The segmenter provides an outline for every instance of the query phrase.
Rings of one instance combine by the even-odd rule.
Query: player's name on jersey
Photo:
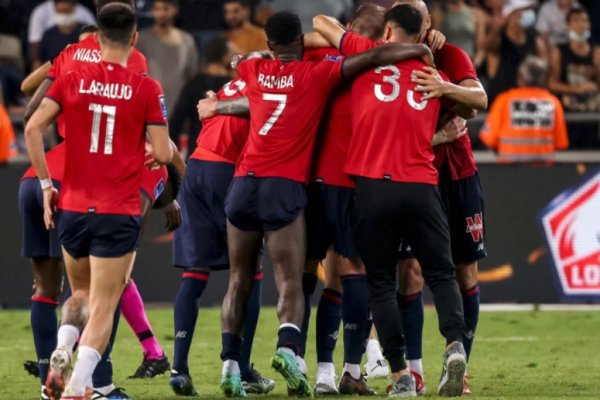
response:
[[[265,75],[261,73],[258,77],[258,81],[259,85],[263,86],[263,87],[271,89],[275,88],[280,89],[293,88],[294,86],[293,76],[290,75],[286,76],[279,76]]]
[[[101,54],[100,50],[92,49],[81,48],[76,50],[73,54],[73,60],[81,62],[99,63],[101,60]]]
[[[79,94],[90,94],[111,99],[115,99],[122,100],[120,99],[128,100],[132,98],[132,87],[129,85],[117,83],[104,83],[93,80],[88,84],[84,79],[80,79]]]

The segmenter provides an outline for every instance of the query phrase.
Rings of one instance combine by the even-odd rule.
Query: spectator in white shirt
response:
[[[540,49],[540,54],[543,58],[548,59],[550,55],[550,48],[567,43],[569,39],[566,17],[571,8],[577,8],[581,7],[577,0],[550,0],[541,5],[539,10],[538,19],[536,25],[536,31],[541,38],[543,45]]]

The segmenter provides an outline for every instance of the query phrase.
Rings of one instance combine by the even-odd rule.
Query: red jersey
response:
[[[286,63],[276,60],[250,59],[239,64],[238,75],[246,82],[251,116],[249,136],[236,168],[235,176],[280,177],[307,184],[309,178],[312,153],[318,126],[329,95],[342,78],[342,57],[331,57],[326,61],[317,62],[305,61],[297,61]]]
[[[344,173],[343,169],[352,135],[352,111],[351,88],[350,83],[344,83],[335,88],[330,97],[320,124],[315,153],[315,163],[312,169],[312,180],[331,185],[355,188],[355,182],[348,174]],[[323,48],[305,52],[305,60],[314,61],[321,61],[330,57],[341,56],[336,48]]]
[[[440,175],[440,181],[460,180],[473,176],[477,171],[477,169],[472,150],[471,142],[468,133],[460,138],[452,142],[438,145],[434,147],[435,159],[434,164],[438,170]],[[457,46],[450,44],[446,44],[434,54],[434,58],[437,68],[445,74],[450,82],[457,84],[467,79],[479,80],[474,66],[467,53]],[[449,114],[449,118],[454,117],[454,114]]]
[[[203,150],[207,150],[220,156],[225,160],[233,164],[237,162],[248,137],[250,124],[247,118],[225,115],[216,115],[213,117],[202,121],[202,128],[197,140],[197,146],[190,158],[205,160],[206,156],[203,154]],[[246,83],[242,80],[237,78],[226,84],[218,91],[217,96],[219,100],[232,100],[246,95]]]
[[[50,70],[46,76],[47,79],[54,80],[67,73],[100,62],[101,58],[99,44],[94,35],[89,35],[87,38],[64,49],[55,59]],[[64,148],[62,142],[46,153],[46,160],[51,177],[58,181],[62,180],[64,172]],[[135,73],[147,73],[147,64],[146,59],[138,50],[134,48],[128,61],[128,69]],[[61,137],[65,137],[64,120],[62,114],[58,119],[58,132]],[[35,170],[31,166],[25,173],[22,179],[36,177]]]
[[[410,77],[412,71],[424,67],[425,63],[419,59],[411,59],[393,65],[383,66],[367,72],[358,77],[352,85],[352,112],[353,133],[345,166],[344,171],[352,175],[376,179],[388,179],[398,182],[412,182],[438,185],[438,174],[433,164],[434,155],[431,142],[435,133],[441,103],[439,99],[422,100],[422,95],[415,91],[416,84],[412,83]],[[363,52],[382,44],[350,32],[344,35],[340,48],[342,54],[347,55]]]
[[[66,154],[65,163],[66,167],[59,198],[59,209],[84,213],[140,215],[139,193],[142,182],[144,163],[145,126],[150,125],[163,125],[167,124],[164,98],[160,85],[149,77],[134,73],[115,63],[101,62],[82,69],[73,71],[59,77],[46,96],[60,105],[67,129],[65,131]]]
[[[141,188],[142,192],[146,194],[149,198],[152,204],[161,195],[165,188],[168,180],[168,172],[166,167],[162,166],[161,168],[155,170],[151,170],[147,168],[143,168],[142,181]]]

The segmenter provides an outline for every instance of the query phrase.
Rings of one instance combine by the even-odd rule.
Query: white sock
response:
[[[94,371],[102,356],[93,348],[86,346],[79,346],[78,354],[71,378],[68,385],[74,395],[85,395],[86,386],[90,381]]]
[[[369,362],[374,362],[383,358],[379,342],[377,339],[369,339],[367,344],[367,348],[366,352],[367,354],[367,358]]]
[[[240,375],[240,370],[239,366],[238,361],[232,360],[225,360],[223,364],[222,374],[224,375],[226,372],[228,368],[230,372],[235,375]]]
[[[73,348],[80,334],[79,329],[72,325],[61,325],[58,331],[57,338],[57,348],[67,350],[72,355]]]
[[[112,384],[102,387],[94,388],[94,391],[101,393],[103,395],[107,395],[112,392],[116,388],[115,385],[111,383]]]
[[[305,375],[307,375],[307,367],[306,363],[304,359],[298,355],[295,355],[295,359],[297,363],[299,370]]]
[[[320,362],[318,363],[317,374],[317,383],[322,382],[326,380],[330,377],[335,377],[335,367],[333,363],[325,362]]]
[[[359,364],[356,364],[344,363],[343,373],[347,372],[355,379],[360,379],[361,375],[361,371],[360,366]]]
[[[424,377],[422,362],[422,359],[416,359],[414,360],[407,360],[408,366],[409,369],[416,372],[423,377]]]

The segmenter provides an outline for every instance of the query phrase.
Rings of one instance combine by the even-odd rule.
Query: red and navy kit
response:
[[[163,192],[165,190],[168,179],[168,170],[163,166],[158,169],[152,170],[145,168],[142,177],[141,192],[148,197],[152,205],[156,200]]]
[[[435,165],[440,174],[440,182],[459,180],[473,176],[477,171],[477,169],[472,151],[471,142],[468,133],[460,138],[452,142],[438,145],[434,147],[435,157]],[[462,49],[457,46],[447,43],[433,55],[437,68],[444,73],[450,82],[457,85],[467,79],[478,80],[477,74],[474,66],[470,58]],[[446,118],[451,118],[455,116],[451,112]]]
[[[59,198],[59,209],[83,213],[140,215],[139,191],[141,186],[144,161],[145,125],[166,125],[166,115],[162,90],[157,82],[146,76],[134,73],[119,64],[101,62],[84,69],[74,71],[58,78],[47,93],[47,97],[59,104],[67,127],[65,131],[66,153],[65,165],[77,167],[66,168]]]
[[[438,185],[438,174],[433,165],[434,154],[431,143],[436,127],[441,101],[436,99],[422,100],[422,95],[414,90],[416,86],[410,79],[412,71],[424,67],[425,63],[419,59],[410,59],[394,65],[384,66],[369,71],[358,77],[352,85],[352,111],[353,133],[344,172],[352,175],[375,179],[385,179],[397,182],[410,182]],[[382,44],[365,38],[349,31],[343,37],[340,47],[341,54],[350,55],[366,51]],[[415,122],[406,125],[407,120]],[[389,116],[403,116],[393,118]]]

